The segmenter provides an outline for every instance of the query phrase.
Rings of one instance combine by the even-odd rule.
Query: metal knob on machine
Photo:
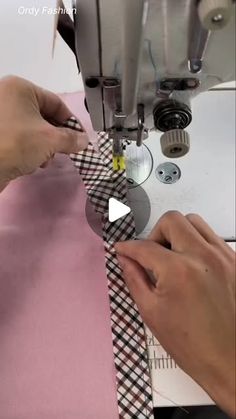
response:
[[[190,146],[190,138],[189,134],[185,131],[181,129],[172,129],[174,130],[167,131],[162,135],[160,140],[161,142],[161,148],[164,155],[169,158],[176,158],[181,157],[185,155],[189,152]]]
[[[160,140],[161,144],[161,148],[164,155],[169,158],[176,158],[181,157],[187,154],[190,148],[190,137],[188,133],[184,130],[191,122],[192,118],[191,110],[187,104],[179,102],[175,100],[165,100],[158,103],[154,109],[154,113],[153,114],[155,126],[157,130],[164,132]]]
[[[212,31],[220,29],[226,26],[229,21],[231,16],[232,6],[232,0],[200,0],[198,6],[198,10],[199,18],[203,27],[208,30]]]

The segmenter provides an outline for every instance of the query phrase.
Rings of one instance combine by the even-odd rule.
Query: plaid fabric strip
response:
[[[111,318],[114,358],[117,374],[117,394],[120,419],[149,419],[153,418],[152,394],[147,354],[146,338],[143,323],[137,309],[126,288],[114,249],[114,242],[135,238],[135,229],[133,215],[129,214],[113,223],[108,221],[108,206],[109,198],[113,197],[126,204],[126,196],[127,190],[125,172],[114,172],[112,168],[112,145],[105,133],[100,133],[98,138],[99,152],[95,151],[94,147],[90,144],[87,150],[71,157],[82,178],[90,200],[94,207],[96,212],[101,213],[102,217],[103,237],[105,249],[106,269],[110,301]],[[70,128],[80,130],[80,126],[76,120],[72,118],[65,124]]]

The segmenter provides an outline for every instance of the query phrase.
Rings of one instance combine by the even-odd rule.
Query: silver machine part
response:
[[[128,138],[136,142],[139,147],[148,136],[150,131],[157,130],[164,132],[176,129],[184,130],[191,123],[191,100],[202,92],[206,91],[221,83],[235,80],[235,1],[227,0],[226,5],[230,9],[226,15],[230,17],[220,29],[214,30],[214,24],[209,31],[205,24],[205,16],[199,13],[200,4],[209,2],[206,0],[77,0],[75,19],[76,53],[84,82],[87,104],[94,130],[108,132],[110,137],[121,141]]]
[[[141,185],[148,179],[152,172],[153,168],[153,160],[152,155],[148,147],[144,143],[140,147],[136,147],[135,143],[130,141],[129,145],[125,145],[125,156],[127,161],[126,174],[128,188],[131,189]],[[139,170],[141,166],[142,170]]]
[[[175,164],[170,162],[166,162],[161,164],[156,168],[155,173],[156,176],[159,181],[166,184],[171,184],[175,183],[180,179],[181,175],[181,171],[179,167]]]

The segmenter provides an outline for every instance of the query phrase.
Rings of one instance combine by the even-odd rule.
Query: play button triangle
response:
[[[131,208],[119,201],[114,198],[110,198],[109,201],[109,220],[110,222],[114,222],[119,219],[123,217],[131,212]]]

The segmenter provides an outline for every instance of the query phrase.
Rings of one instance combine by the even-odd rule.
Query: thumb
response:
[[[154,286],[149,277],[146,271],[136,262],[128,257],[117,255],[118,260],[123,272],[124,279],[129,290],[131,295],[136,303],[141,312],[146,309],[143,307],[151,301],[154,296],[154,291],[153,293]]]
[[[53,132],[52,139],[55,151],[55,152],[67,154],[73,153],[77,153],[87,148],[89,140],[87,135],[86,132],[79,132],[69,128],[55,128],[57,127],[53,128]]]

